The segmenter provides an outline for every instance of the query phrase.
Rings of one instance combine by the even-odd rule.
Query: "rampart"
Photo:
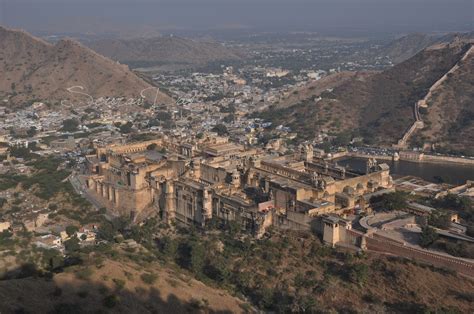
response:
[[[391,254],[407,258],[424,262],[432,265],[438,267],[446,268],[454,270],[462,274],[470,277],[474,277],[474,264],[457,258],[442,255],[404,245],[393,240],[385,238],[379,235],[375,234],[371,237],[366,237],[367,250]]]

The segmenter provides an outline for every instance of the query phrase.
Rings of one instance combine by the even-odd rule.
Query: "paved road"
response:
[[[447,230],[440,229],[438,228],[434,228],[437,234],[460,240],[468,241],[469,242],[474,243],[474,239],[471,237],[461,234],[456,234]],[[421,233],[422,231],[421,226],[420,228],[417,224],[416,226],[412,226],[409,228],[404,228],[406,229],[416,233]]]
[[[81,182],[80,177],[76,174],[72,174],[68,178],[75,191],[92,204],[97,210],[101,208],[104,208],[104,206],[101,202],[97,200],[93,194],[86,188],[84,183]],[[117,217],[109,212],[108,212],[104,215],[107,220],[112,220]]]
[[[102,204],[89,194],[87,190],[76,175],[73,174],[69,176],[69,180],[75,191],[79,194],[84,198],[89,201],[92,205],[98,209],[103,208]]]

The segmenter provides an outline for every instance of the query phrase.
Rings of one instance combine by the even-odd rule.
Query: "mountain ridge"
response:
[[[15,106],[33,101],[58,102],[65,99],[72,100],[79,100],[66,89],[74,86],[82,86],[85,92],[95,98],[108,96],[113,97],[140,97],[140,91],[152,86],[140,78],[126,67],[95,52],[78,42],[71,39],[62,39],[53,45],[24,31],[5,28],[0,26],[0,72],[5,73],[0,79],[0,98],[6,99]],[[167,95],[160,93],[159,100],[166,103],[172,101]]]
[[[117,39],[103,39],[85,43],[90,48],[114,60],[133,65],[148,64],[176,64],[203,65],[211,62],[231,60],[239,60],[243,57],[239,52],[226,47],[218,42],[188,39],[174,36],[162,36],[151,38]]]
[[[472,45],[470,41],[455,40],[451,43],[438,44],[424,49],[413,57],[387,70],[360,79],[356,76],[334,88],[331,92],[324,92],[320,101],[316,102],[307,100],[271,113],[267,111],[260,114],[263,118],[274,121],[276,125],[287,124],[300,135],[301,139],[310,139],[320,131],[336,134],[344,132],[350,133],[354,136],[361,135],[365,138],[367,144],[376,144],[390,146],[399,140],[414,121],[413,112],[414,104],[425,97],[431,87],[455,65]],[[458,151],[464,146],[473,147],[474,139],[462,137],[464,129],[460,128],[456,131],[448,127],[467,114],[474,114],[469,102],[471,91],[468,85],[473,82],[472,55],[462,65],[463,79],[454,80],[456,76],[452,76],[452,80],[447,80],[441,85],[444,89],[452,91],[449,99],[439,100],[440,104],[421,110],[421,116],[426,125],[422,132],[415,132],[411,145],[420,148],[425,142],[440,147],[444,147]],[[429,114],[433,108],[441,108],[452,113],[443,119],[444,129],[434,134],[425,134],[433,126],[439,124],[440,120],[434,118],[434,113]],[[470,130],[474,130],[474,121],[464,121],[463,125]],[[435,94],[438,100],[444,97],[440,94]],[[441,93],[443,89],[436,89]],[[450,132],[449,138],[446,132]]]

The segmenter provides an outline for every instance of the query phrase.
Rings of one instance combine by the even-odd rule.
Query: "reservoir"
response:
[[[474,166],[455,164],[449,163],[445,164],[431,163],[424,163],[405,161],[388,161],[380,160],[379,163],[387,163],[390,167],[390,171],[393,177],[395,178],[409,175],[419,177],[427,181],[438,183],[442,181],[449,184],[458,185],[464,184],[468,180],[474,180]],[[365,171],[366,167],[366,159],[349,157],[337,160],[337,163],[341,166],[347,167],[359,171]]]

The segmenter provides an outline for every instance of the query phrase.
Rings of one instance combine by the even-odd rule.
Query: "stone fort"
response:
[[[268,153],[264,150],[244,147],[226,138],[209,134],[200,139],[177,140],[166,137],[154,140],[124,145],[112,145],[96,148],[96,154],[87,156],[87,187],[89,192],[106,207],[111,214],[127,217],[133,221],[138,222],[154,215],[166,222],[204,227],[214,219],[223,223],[236,222],[244,229],[258,237],[270,226],[287,229],[304,230],[311,228],[311,222],[317,217],[330,214],[339,214],[366,206],[367,195],[391,187],[392,181],[388,166],[369,159],[365,173],[356,173],[313,156],[313,148],[310,144],[300,145],[296,153],[282,156]]]

